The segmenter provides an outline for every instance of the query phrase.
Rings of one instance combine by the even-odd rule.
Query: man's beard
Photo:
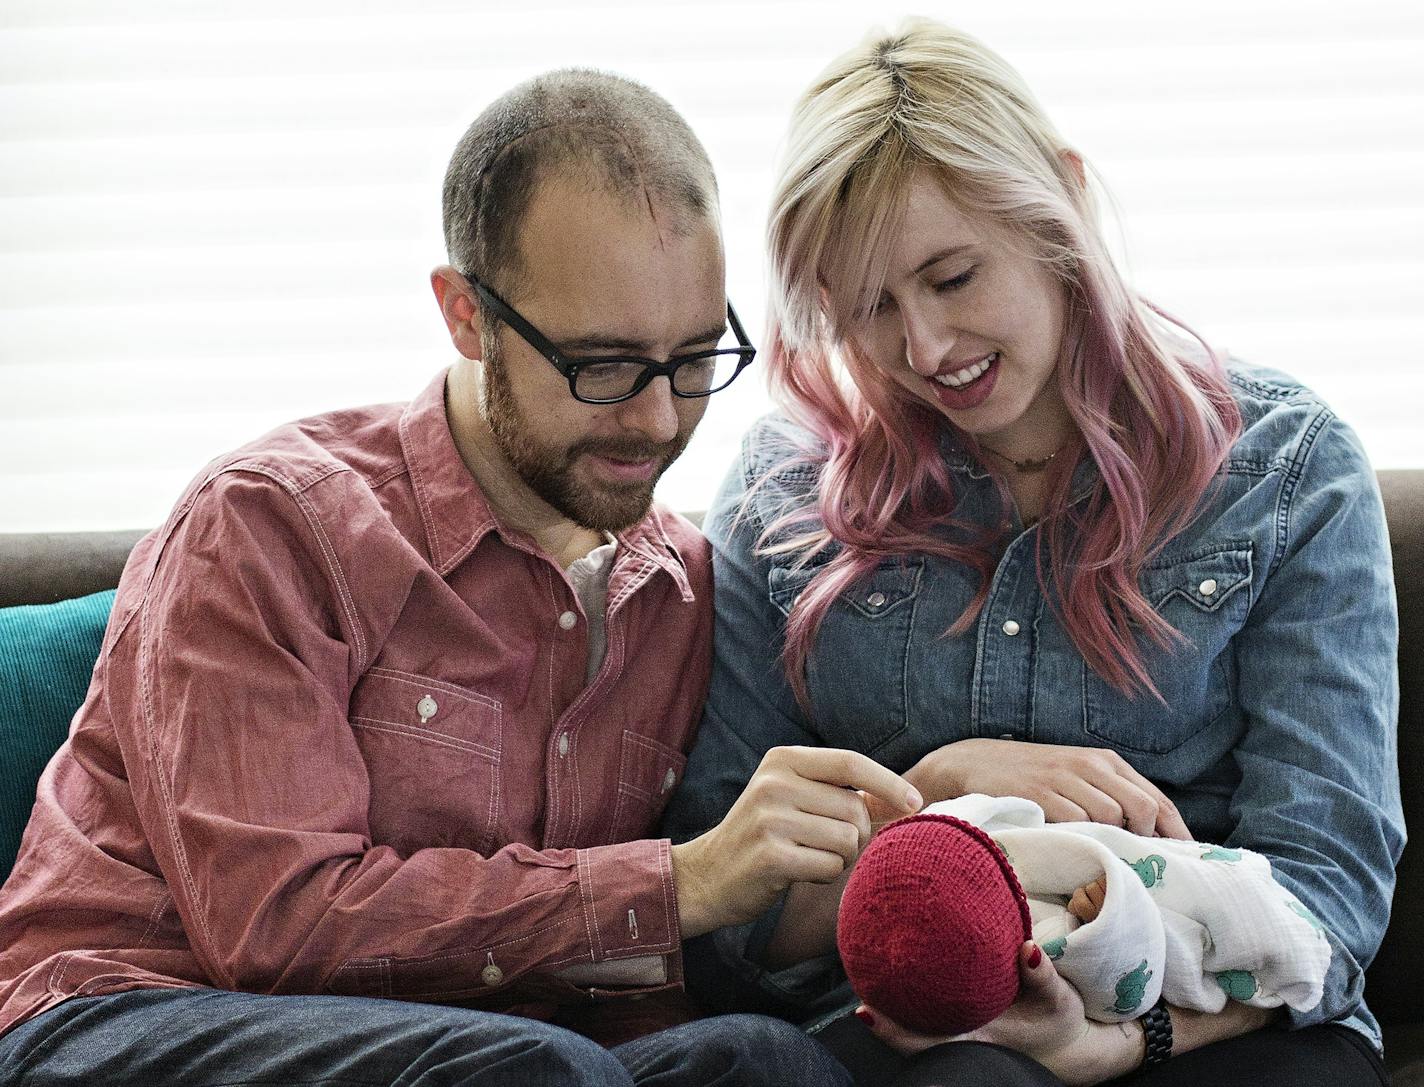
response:
[[[539,498],[580,527],[602,532],[617,532],[639,522],[649,511],[656,481],[684,449],[691,433],[680,433],[672,442],[659,444],[633,438],[587,438],[563,448],[541,445],[531,437],[532,430],[515,399],[506,368],[496,352],[487,350],[484,362],[484,407],[487,422],[499,448],[524,482]],[[649,480],[626,483],[587,483],[573,473],[577,459],[586,454],[633,462],[654,459],[660,462]]]

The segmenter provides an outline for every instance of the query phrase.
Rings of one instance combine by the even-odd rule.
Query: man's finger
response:
[[[906,813],[917,811],[924,805],[923,797],[908,781],[863,754],[841,749],[804,747],[787,747],[774,750],[794,772],[808,779],[865,792]]]
[[[795,844],[807,849],[838,855],[845,865],[853,864],[861,848],[862,832],[860,826],[853,822],[805,813],[800,813],[791,832]]]

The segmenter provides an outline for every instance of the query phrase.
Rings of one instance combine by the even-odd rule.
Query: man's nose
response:
[[[675,395],[672,391],[670,379],[665,376],[657,376],[636,395],[620,404],[619,421],[624,428],[640,432],[651,442],[665,444],[675,439],[680,428]]]

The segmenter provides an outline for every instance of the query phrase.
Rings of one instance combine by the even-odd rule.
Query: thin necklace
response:
[[[1006,455],[981,442],[981,447],[1012,466],[1015,471],[1024,474],[1030,474],[1042,471],[1067,446],[1066,442],[1047,456],[1039,458],[1026,458],[1018,461]]]

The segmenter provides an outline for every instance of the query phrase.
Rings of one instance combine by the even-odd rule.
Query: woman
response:
[[[1284,375],[1229,366],[1123,284],[1101,241],[1083,159],[1056,133],[1013,69],[970,37],[917,20],[838,59],[798,103],[768,231],[775,282],[769,373],[782,413],[754,427],[706,525],[717,559],[717,663],[705,720],[668,823],[679,839],[717,822],[770,747],[802,744],[858,749],[906,776],[930,802],[973,792],[1033,799],[1053,821],[1089,819],[1154,834],[1248,847],[1269,857],[1278,880],[1323,922],[1333,953],[1322,1002],[1307,1014],[1228,1005],[1215,1015],[1162,1007],[1125,1026],[1087,1023],[1077,996],[1031,944],[1023,948],[1019,1002],[967,1044],[914,1036],[863,1008],[869,1029],[843,1014],[821,1033],[866,1082],[1102,1083],[1148,1064],[1138,1083],[1379,1083],[1378,1028],[1361,999],[1363,971],[1383,935],[1403,833],[1394,750],[1396,624],[1384,520],[1372,472],[1354,435],[1311,393]],[[835,886],[795,885],[771,916],[688,953],[693,983],[711,957],[784,1007],[834,999],[834,920],[843,877]]]

